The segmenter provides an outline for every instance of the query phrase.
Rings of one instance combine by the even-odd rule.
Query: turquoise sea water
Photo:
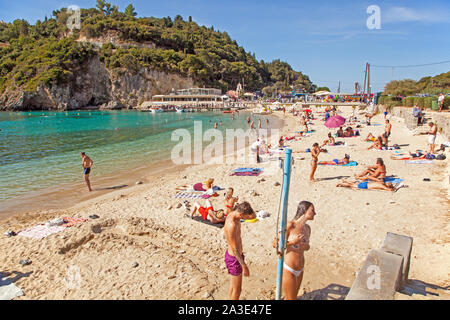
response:
[[[194,121],[202,121],[204,130],[212,128],[215,122],[223,121],[223,126],[218,128],[223,131],[228,128],[248,128],[246,121],[248,113],[241,113],[232,120],[231,115],[218,112],[186,113],[159,113],[155,114],[136,111],[77,111],[73,112],[4,112],[0,114],[0,202],[18,197],[34,191],[82,180],[82,173],[80,152],[86,152],[95,162],[92,177],[137,167],[141,164],[170,159],[171,150],[178,142],[171,142],[171,133],[178,128],[185,128],[192,132]]]

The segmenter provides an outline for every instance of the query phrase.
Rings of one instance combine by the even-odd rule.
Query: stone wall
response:
[[[425,124],[431,121],[437,124],[438,128],[438,132],[444,137],[446,141],[450,141],[450,113],[446,112],[438,112],[427,109],[424,110]],[[414,117],[412,112],[413,108],[411,107],[395,107],[391,109],[391,115],[405,119],[405,125],[411,130],[417,128],[417,118]]]

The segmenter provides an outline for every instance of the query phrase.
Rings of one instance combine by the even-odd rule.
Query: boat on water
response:
[[[184,109],[180,108],[177,108],[176,111],[177,113],[181,113],[185,112]]]
[[[161,113],[165,111],[161,108],[151,108],[151,112],[154,113]]]

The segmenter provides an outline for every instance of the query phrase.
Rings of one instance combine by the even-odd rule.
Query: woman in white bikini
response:
[[[293,220],[287,224],[286,237],[286,249],[284,261],[282,286],[285,300],[296,300],[302,281],[305,262],[304,256],[304,252],[310,249],[309,241],[311,232],[311,227],[305,223],[309,220],[313,220],[316,214],[313,204],[307,201],[303,201],[298,204],[297,212]],[[274,244],[276,246],[276,240]]]

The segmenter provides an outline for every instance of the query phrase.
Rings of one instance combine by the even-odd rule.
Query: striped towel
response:
[[[405,164],[430,164],[434,163],[433,160],[407,160],[406,159]]]
[[[179,198],[196,199],[202,199],[202,194],[188,193],[184,192],[180,192],[175,195],[175,198]]]

